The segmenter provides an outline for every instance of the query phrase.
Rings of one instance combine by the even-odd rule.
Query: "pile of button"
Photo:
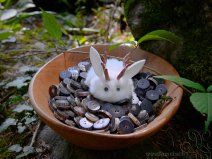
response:
[[[57,119],[70,126],[75,127],[82,129],[101,133],[120,134],[126,134],[134,132],[139,130],[147,126],[147,124],[154,120],[156,116],[154,105],[161,97],[167,93],[167,90],[162,80],[159,80],[153,77],[154,75],[150,73],[146,73],[142,72],[133,77],[135,92],[140,101],[136,102],[131,102],[133,100],[125,99],[114,104],[101,101],[95,98],[90,94],[89,89],[85,84],[85,79],[87,75],[87,72],[91,66],[90,62],[86,61],[82,61],[75,66],[69,68],[59,73],[60,83],[57,85],[51,85],[49,88],[49,93],[50,97],[49,102],[49,106],[52,111]]]

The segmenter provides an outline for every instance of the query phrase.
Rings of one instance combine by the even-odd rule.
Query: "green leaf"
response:
[[[126,44],[133,45],[133,46],[137,45],[137,42],[135,41],[127,41],[129,42],[117,43],[109,46],[109,51],[111,51],[116,48],[122,45],[122,44]]]
[[[193,105],[196,109],[202,113],[208,114],[207,115],[207,121],[205,123],[205,129],[207,130],[211,121],[212,121],[212,93],[194,93],[190,96],[190,100]]]
[[[8,31],[0,31],[0,40],[2,40],[7,39],[10,35],[11,37],[12,33]]]
[[[182,40],[177,36],[173,33],[165,30],[157,30],[153,31],[149,33],[148,33],[142,37],[138,40],[138,44],[139,44],[145,41],[154,40],[163,40],[168,41],[174,43],[180,43]]]
[[[52,37],[53,39],[57,41],[61,38],[62,34],[61,28],[54,15],[46,12],[42,10],[42,16],[44,24],[44,26],[48,32]]]
[[[212,85],[211,85],[207,88],[207,92],[211,92],[212,90]]]
[[[182,85],[192,88],[199,90],[203,92],[205,92],[205,88],[200,84],[192,81],[185,78],[175,76],[169,75],[165,75],[163,76],[153,76],[156,78],[160,78],[171,81],[179,85]]]
[[[124,43],[119,43],[115,44],[109,46],[109,51],[111,51],[116,48],[123,44]]]

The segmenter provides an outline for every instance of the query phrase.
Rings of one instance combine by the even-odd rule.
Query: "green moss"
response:
[[[188,1],[180,0],[158,0],[160,1],[151,0],[147,1],[143,0],[125,0],[125,14],[130,28],[135,39],[139,39],[139,38],[148,32],[158,29],[165,29],[173,32],[179,36],[183,39],[183,45],[178,47],[167,42],[162,42],[150,41],[142,44],[142,49],[144,49],[154,53],[164,58],[173,64],[182,76],[203,84],[207,86],[212,83],[212,62],[211,35],[212,30],[210,25],[210,21],[206,15],[208,14],[205,8],[209,7],[209,0],[186,0]]]

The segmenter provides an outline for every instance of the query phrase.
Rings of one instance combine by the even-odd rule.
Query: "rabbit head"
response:
[[[145,62],[145,60],[141,60],[136,62],[131,65],[125,65],[124,62],[113,58],[111,59],[103,59],[95,48],[91,47],[89,55],[92,66],[88,72],[85,82],[89,87],[89,91],[94,97],[103,101],[114,103],[124,99],[128,99],[132,98],[132,93],[133,95],[134,89],[133,82],[131,78],[139,72],[142,68]]]

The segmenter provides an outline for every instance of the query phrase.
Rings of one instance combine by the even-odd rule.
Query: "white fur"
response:
[[[89,90],[92,95],[96,98],[101,100],[113,103],[120,101],[120,100],[128,98],[128,99],[132,98],[132,94],[134,93],[134,89],[133,82],[131,78],[140,71],[143,66],[145,61],[139,61],[130,66],[126,71],[127,74],[123,76],[120,80],[117,80],[117,77],[123,68],[123,62],[113,58],[107,60],[106,67],[108,70],[110,80],[108,81],[105,80],[104,73],[102,72],[102,68],[96,68],[101,66],[101,62],[100,57],[98,53],[93,47],[91,47],[90,52],[90,57],[92,65],[92,66],[88,72],[87,77],[85,81],[85,84],[89,86]],[[108,89],[108,91],[103,90],[106,86]],[[117,88],[121,88],[118,92]]]

